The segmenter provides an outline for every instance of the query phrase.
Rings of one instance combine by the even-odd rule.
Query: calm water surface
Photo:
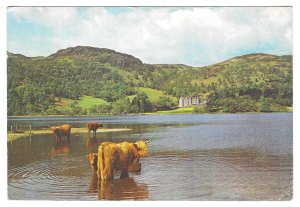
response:
[[[104,128],[130,128],[132,131],[102,133],[97,133],[98,143],[87,144],[87,133],[77,133],[73,131],[70,144],[64,142],[58,145],[54,141],[53,135],[42,135],[18,139],[8,143],[8,199],[79,200],[242,200],[291,200],[293,191],[293,174],[292,113],[274,113],[270,114],[248,114],[196,115],[151,115],[129,116],[95,117],[56,117],[8,118],[8,126],[18,123],[25,127],[30,124],[36,129],[69,122],[73,127],[83,127],[89,121],[100,121],[104,123]],[[149,145],[150,155],[142,160],[142,170],[139,174],[131,173],[130,178],[120,179],[116,176],[115,180],[104,183],[98,183],[97,177],[91,174],[90,168],[86,155],[92,151],[96,152],[98,144],[103,141],[111,141],[118,142],[127,141],[134,142],[138,139],[152,139]]]

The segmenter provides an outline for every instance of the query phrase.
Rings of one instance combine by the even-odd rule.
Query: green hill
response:
[[[47,57],[29,57],[19,54],[8,53],[7,63],[8,91],[7,99],[8,103],[8,115],[47,114],[71,114],[124,113],[131,113],[171,109],[176,107],[179,96],[187,96],[198,95],[202,101],[206,101],[206,108],[207,112],[221,111],[225,112],[252,111],[280,111],[289,110],[292,105],[292,56],[278,56],[266,54],[250,54],[233,58],[213,65],[202,67],[193,67],[180,64],[163,64],[155,65],[145,64],[140,60],[130,55],[121,53],[109,49],[80,46],[60,50]],[[58,104],[58,100],[63,101]]]

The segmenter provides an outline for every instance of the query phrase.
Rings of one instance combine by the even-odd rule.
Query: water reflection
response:
[[[97,193],[98,191],[98,177],[96,173],[92,173],[90,177],[90,181],[89,192],[92,193]]]
[[[90,134],[88,134],[87,139],[87,150],[88,154],[90,153],[94,153],[98,151],[99,141],[97,138],[98,137],[91,137]]]
[[[134,178],[128,178],[116,179],[109,181],[101,181],[92,176],[91,183],[90,187],[93,188],[96,186],[95,183],[96,181],[97,183],[98,196],[99,200],[144,200],[148,199],[149,195],[149,193],[148,188],[146,184],[142,184],[135,182]],[[95,189],[89,189],[92,190],[95,192]]]
[[[56,140],[51,150],[51,154],[54,156],[61,154],[70,154],[71,150],[71,145],[70,140],[65,141],[61,140],[62,141]]]

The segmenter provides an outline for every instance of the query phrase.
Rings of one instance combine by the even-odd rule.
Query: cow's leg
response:
[[[105,181],[113,179],[114,177],[112,169],[108,168],[105,167],[103,174],[103,177],[101,175],[101,180],[103,178],[103,181]]]
[[[104,182],[100,180],[99,181],[99,176],[98,179],[98,199],[100,199],[100,200],[104,199],[104,188],[106,188],[102,185],[104,185]]]
[[[123,170],[121,174],[120,178],[128,178],[129,177],[128,172],[128,168],[127,168],[123,169]]]
[[[98,175],[98,179],[102,179],[103,180],[104,175],[103,171],[104,173],[104,154],[103,150],[104,150],[102,146],[100,145],[98,149],[98,169],[97,173]]]

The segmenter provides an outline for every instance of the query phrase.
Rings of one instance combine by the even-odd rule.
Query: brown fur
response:
[[[114,173],[117,171],[122,171],[121,178],[128,177],[129,166],[133,165],[137,161],[141,158],[148,156],[148,147],[144,141],[139,141],[135,143],[130,143],[126,142],[120,143],[104,142],[99,146],[98,151],[98,178],[104,181],[114,178]]]
[[[103,125],[102,123],[92,122],[88,122],[87,125],[89,135],[91,130],[92,132],[93,130],[93,137],[97,136],[96,135],[96,132],[99,127],[101,127],[102,129]]]
[[[88,159],[90,164],[92,173],[97,173],[98,167],[97,168],[98,162],[97,164],[98,160],[98,154],[96,153],[89,153],[87,156]]]
[[[137,158],[136,161],[132,162],[134,163],[128,166],[128,172],[133,172],[139,174],[141,171],[141,164]]]
[[[60,126],[55,126],[51,127],[52,132],[54,133],[56,137],[56,141],[61,141],[62,136],[66,136],[69,142],[70,138],[71,130],[71,126],[69,124],[65,124]]]
[[[98,154],[96,153],[89,153],[87,156],[87,158],[90,164],[91,170],[91,171],[93,174],[97,173],[98,169]],[[135,159],[132,164],[128,166],[128,172],[140,173],[141,171],[141,164],[138,159]]]

